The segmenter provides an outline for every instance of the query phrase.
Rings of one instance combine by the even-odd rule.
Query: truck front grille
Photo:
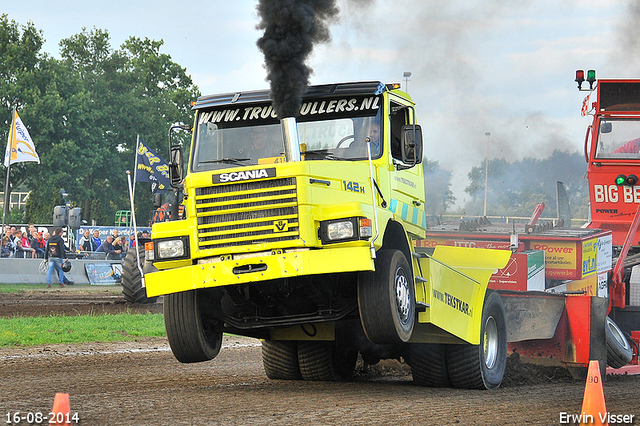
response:
[[[298,209],[295,177],[214,186],[196,189],[196,211],[198,223],[198,245],[201,250],[206,250],[234,246],[240,246],[299,239]]]

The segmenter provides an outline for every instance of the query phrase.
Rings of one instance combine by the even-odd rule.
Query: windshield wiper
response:
[[[334,154],[329,152],[326,150],[315,150],[313,151],[308,151],[304,152],[305,158],[308,156],[314,156],[318,157],[322,159],[333,160],[343,160],[343,158],[339,157]]]
[[[245,163],[244,162],[252,160],[249,158],[221,158],[223,159],[209,160],[202,161],[198,162],[201,164],[210,163],[225,163],[232,164],[245,165]]]

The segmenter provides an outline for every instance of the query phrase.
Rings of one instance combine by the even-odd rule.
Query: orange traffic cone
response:
[[[597,425],[608,426],[608,414],[606,409],[599,363],[597,360],[590,361],[582,406],[581,421],[580,425],[586,425],[593,426]]]
[[[64,426],[68,426],[71,422],[70,417],[70,407],[69,394],[65,393],[56,393],[55,395],[53,407],[52,411],[53,415],[50,425]]]

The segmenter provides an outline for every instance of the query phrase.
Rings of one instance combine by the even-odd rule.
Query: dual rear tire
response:
[[[267,340],[262,342],[262,350],[263,364],[267,378],[282,380],[333,381],[341,381],[348,380],[352,375],[356,364],[358,351],[346,345],[340,344],[336,341],[273,341]]]
[[[442,387],[452,386],[456,388],[475,389],[494,389],[500,386],[506,369],[507,339],[504,307],[500,294],[491,291],[486,295],[482,315],[481,340],[479,345],[450,344],[409,344],[408,359],[411,366],[414,383],[421,386]]]

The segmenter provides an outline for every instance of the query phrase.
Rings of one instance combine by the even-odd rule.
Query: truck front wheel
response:
[[[203,294],[197,290],[185,291],[164,296],[163,308],[166,332],[171,349],[176,359],[183,363],[191,363],[211,360],[217,356],[221,348],[223,332],[215,330],[215,322],[203,314]]]
[[[371,342],[379,344],[397,344],[407,342],[412,335],[415,319],[415,288],[412,277],[412,272],[407,260],[401,251],[387,249],[378,251],[375,263],[376,268],[375,272],[363,272],[358,275],[358,302],[360,316],[363,328],[367,337]]]
[[[505,315],[503,302],[499,294],[491,291],[485,298],[482,314],[481,335],[480,345],[465,345],[455,344],[447,345],[447,362],[449,377],[453,387],[472,389],[496,389],[502,382],[506,366],[507,339]]]

